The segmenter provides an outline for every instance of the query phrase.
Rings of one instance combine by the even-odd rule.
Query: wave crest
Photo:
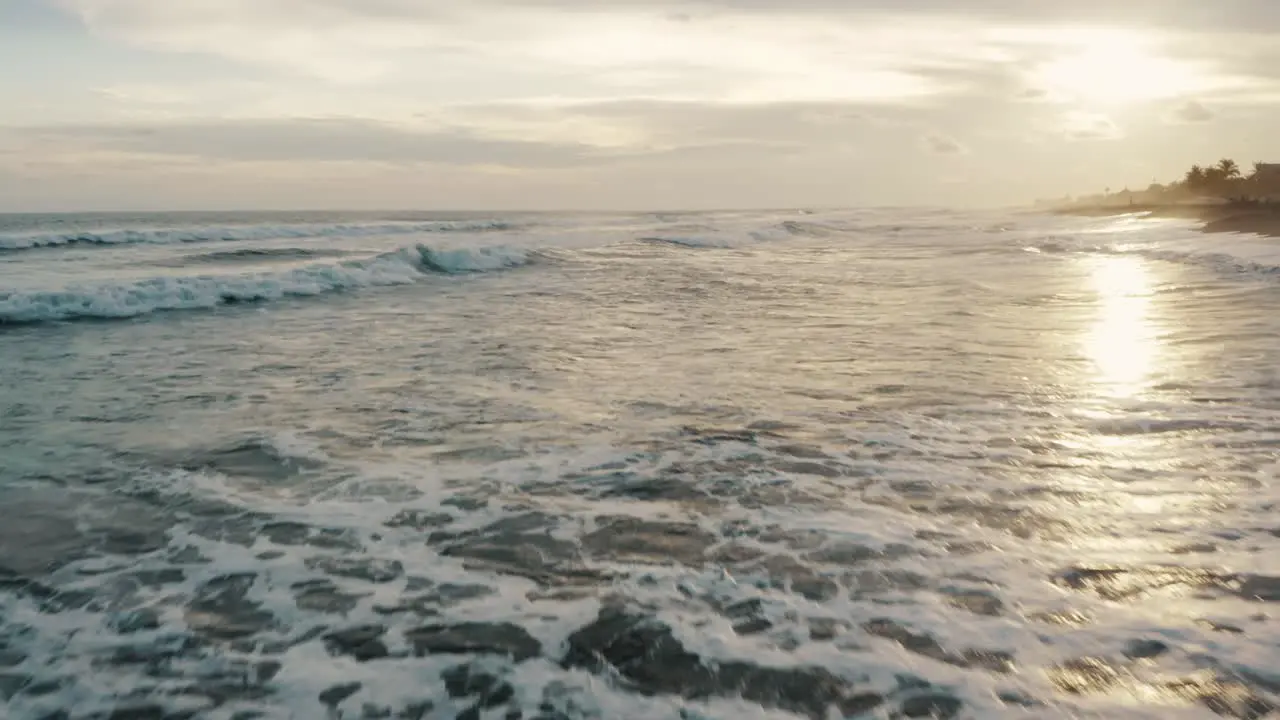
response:
[[[700,249],[729,249],[756,244],[783,241],[789,238],[831,238],[842,231],[838,228],[816,222],[788,220],[765,228],[747,229],[720,228],[710,225],[685,224],[664,229],[664,234],[639,237],[641,243]]]
[[[0,292],[0,325],[91,319],[129,318],[169,310],[207,309],[230,304],[271,301],[289,297],[307,297],[368,287],[407,285],[424,281],[428,275],[477,273],[514,268],[531,263],[535,254],[518,248],[492,247],[441,250],[418,244],[366,260],[309,265],[284,272],[237,275],[162,276],[122,283],[104,283],[49,290]]]
[[[687,248],[719,248],[723,249],[732,247],[732,243],[725,239],[720,238],[677,236],[648,236],[637,239],[642,243],[658,245],[666,245]]]
[[[799,237],[822,238],[829,237],[837,233],[837,229],[831,227],[820,223],[801,221],[789,221],[782,222],[781,226],[788,234]]]
[[[494,221],[437,221],[422,223],[338,224],[331,225],[301,224],[291,225],[137,229],[89,232],[18,234],[0,234],[0,252],[78,245],[176,244],[291,239],[314,239],[334,237],[366,237],[396,235],[441,233],[479,233],[509,231],[519,227],[508,222]]]
[[[518,267],[531,263],[535,255],[524,249],[505,247],[483,247],[440,250],[424,245],[418,245],[414,248],[418,265],[426,271],[447,274],[455,274],[484,272]]]
[[[244,248],[235,250],[211,252],[185,256],[174,259],[155,261],[155,265],[182,267],[193,264],[214,264],[253,263],[287,261],[298,261],[312,259],[341,257],[353,254],[349,251],[334,249],[291,248]]]

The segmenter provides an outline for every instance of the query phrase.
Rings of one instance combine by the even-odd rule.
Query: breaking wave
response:
[[[286,225],[183,228],[127,229],[99,232],[0,234],[0,252],[76,245],[99,246],[142,244],[168,244],[247,241],[297,238],[362,237],[432,233],[475,233],[509,231],[519,227],[503,221],[435,221],[423,223],[337,224],[333,225],[301,224]]]
[[[370,287],[405,285],[421,282],[428,275],[477,273],[518,267],[532,263],[536,253],[524,249],[499,247],[439,250],[421,244],[360,261],[309,265],[281,273],[261,273],[237,275],[163,276],[122,283],[104,283],[49,290],[0,292],[0,324],[22,324],[83,319],[110,319],[135,317],[161,311],[203,309],[232,304],[270,301],[290,297],[306,297]]]
[[[801,237],[823,238],[831,236],[839,232],[839,229],[823,224],[814,222],[786,221],[780,225],[788,234]]]
[[[707,237],[649,236],[639,238],[639,242],[658,245],[666,245],[687,248],[730,248],[734,246],[728,239]]]
[[[1050,255],[1135,255],[1152,260],[1206,268],[1220,275],[1252,277],[1260,279],[1273,278],[1280,274],[1280,252],[1274,239],[1255,235],[1215,235],[1210,242],[1196,229],[1190,228],[1182,235],[1155,234],[1168,226],[1152,225],[1150,229],[1153,234],[1147,234],[1143,228],[1106,237],[1100,234],[1085,234],[1076,238],[1052,235],[1038,238],[1021,249],[1027,252]]]
[[[340,257],[352,254],[348,251],[332,249],[284,248],[243,248],[229,251],[217,251],[184,256],[174,259],[156,262],[155,264],[176,267],[181,267],[192,264],[202,264],[255,263],[274,261],[288,261]]]
[[[647,244],[699,249],[730,249],[752,244],[780,241],[795,237],[808,238],[824,238],[839,234],[840,229],[816,223],[792,221],[784,222],[764,228],[750,229],[719,227],[711,225],[685,224],[664,228],[664,233],[639,237],[636,241]]]
[[[453,274],[483,272],[517,267],[528,264],[533,256],[529,250],[505,247],[486,247],[440,250],[423,245],[419,245],[409,250],[395,253],[399,255],[408,255],[407,259],[417,267],[436,273]]]

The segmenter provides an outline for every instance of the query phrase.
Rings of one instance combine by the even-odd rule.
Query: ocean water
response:
[[[0,716],[14,720],[105,718],[753,719],[758,718],[1263,718],[1280,703],[1280,313],[1280,244],[1253,236],[1203,235],[1187,224],[1136,217],[1079,219],[1025,213],[884,210],[608,215],[264,215],[0,216]]]

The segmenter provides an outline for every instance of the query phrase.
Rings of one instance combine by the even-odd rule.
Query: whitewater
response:
[[[1057,718],[1263,718],[1280,713],[1280,315],[1280,244],[1260,236],[1204,234],[1183,221],[917,208],[686,213],[247,213],[0,216],[0,717],[16,720],[374,718],[430,720]]]

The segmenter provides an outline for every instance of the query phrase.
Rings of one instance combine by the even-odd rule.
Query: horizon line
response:
[[[468,208],[440,209],[403,207],[370,209],[348,208],[248,208],[118,209],[30,210],[0,210],[0,216],[67,215],[146,215],[169,214],[174,215],[244,213],[276,214],[289,213],[311,214],[330,213],[354,213],[367,214],[390,213],[479,214],[583,214],[692,213],[741,212],[818,212],[860,210],[897,210],[930,209],[967,210],[1035,209],[1033,201],[1028,203],[980,206],[928,205],[835,205],[708,207],[704,208],[636,208],[594,209],[572,208],[542,209],[491,209]]]

